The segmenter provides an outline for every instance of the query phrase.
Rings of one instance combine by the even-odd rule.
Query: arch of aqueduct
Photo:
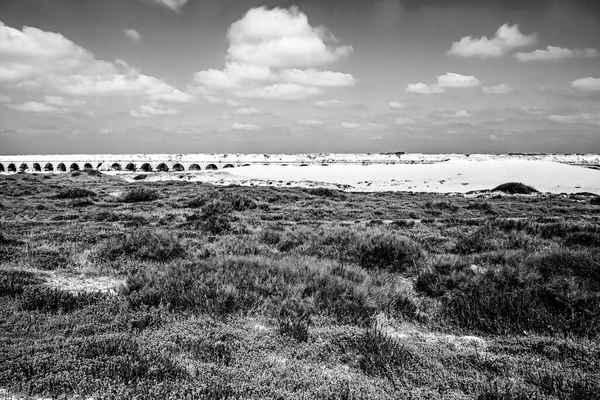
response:
[[[294,165],[298,166],[309,165],[326,165],[338,163],[347,164],[393,164],[401,162],[400,157],[402,153],[384,154],[306,154],[302,155],[290,154],[158,154],[102,155],[34,155],[0,156],[0,173],[35,172],[65,172],[89,169],[95,169],[101,171],[148,172],[188,172],[232,168],[255,165]]]

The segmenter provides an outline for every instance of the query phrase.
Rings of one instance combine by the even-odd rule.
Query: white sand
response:
[[[534,187],[542,192],[563,193],[590,192],[600,194],[600,171],[587,168],[546,161],[503,160],[475,161],[452,160],[452,161],[430,164],[371,165],[367,166],[355,165],[337,165],[323,166],[313,165],[304,167],[292,166],[267,166],[259,165],[214,172],[204,172],[189,174],[166,173],[162,174],[150,174],[147,180],[160,180],[183,179],[221,184],[260,185],[314,187],[338,187],[353,191],[405,191],[451,193],[465,193],[469,191],[491,189],[500,184],[510,182],[520,182]]]

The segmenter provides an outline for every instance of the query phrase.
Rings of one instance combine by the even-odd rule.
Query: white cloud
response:
[[[600,92],[600,78],[586,77],[588,78],[582,78],[576,80],[571,83],[571,87],[574,89],[587,92]]]
[[[353,50],[352,46],[336,46],[337,39],[323,27],[313,27],[309,24],[307,16],[296,7],[288,9],[276,8],[270,10],[264,7],[250,9],[244,17],[231,25],[227,34],[230,44],[228,51],[228,58],[235,61],[272,67],[286,68],[291,67],[305,67],[330,63],[350,54]]]
[[[549,121],[562,124],[575,124],[600,125],[600,113],[596,114],[584,113],[569,115],[549,115],[547,118]]]
[[[75,99],[66,99],[60,96],[56,96],[46,95],[44,98],[44,103],[54,106],[67,107],[78,107],[87,104],[87,102],[81,100]]]
[[[473,116],[474,115],[470,113],[465,110],[459,110],[459,111],[439,114],[439,116],[446,118],[468,118]]]
[[[236,113],[240,115],[256,115],[260,113],[261,112],[257,109],[253,107],[243,107],[236,110]]]
[[[189,0],[146,0],[147,2],[151,2],[165,7],[171,9],[172,11],[179,12],[187,2],[191,1]]]
[[[301,85],[289,83],[280,83],[272,85],[266,86],[245,90],[236,91],[235,96],[242,98],[276,99],[289,100],[301,100],[313,96],[321,94],[322,90],[312,87],[306,87]]]
[[[174,108],[161,108],[157,103],[153,102],[153,103],[146,105],[141,105],[140,108],[141,111],[133,110],[130,111],[130,115],[135,118],[145,118],[163,116],[175,116],[180,114],[181,112]]]
[[[194,102],[195,98],[152,76],[144,75],[121,60],[117,60],[113,63],[99,60],[90,52],[74,43],[60,34],[46,31],[31,27],[23,27],[22,31],[7,26],[0,21],[0,85],[33,89],[45,89],[57,93],[78,96],[135,96],[157,101]]]
[[[407,89],[408,92],[427,95],[436,94],[440,94],[445,92],[445,89],[435,84],[429,85],[422,83],[417,83],[413,84],[408,84]]]
[[[427,95],[444,93],[446,88],[472,88],[480,85],[479,79],[473,76],[468,76],[449,72],[443,75],[437,77],[437,84],[428,84],[422,83],[408,84],[407,89],[408,92]]]
[[[228,30],[227,36],[230,45],[225,66],[222,70],[212,69],[200,71],[193,75],[201,90],[210,95],[220,91],[230,91],[237,97],[250,98],[284,99],[289,100],[302,99],[322,93],[322,87],[348,87],[356,84],[356,80],[351,74],[307,68],[330,63],[352,52],[352,46],[336,46],[337,40],[323,27],[312,27],[308,22],[307,16],[295,7],[289,9],[260,7],[249,10],[243,18],[233,23]]]
[[[296,122],[300,125],[307,126],[320,126],[324,125],[324,122],[319,120],[300,120]]]
[[[491,86],[487,86],[482,89],[483,93],[486,94],[492,94],[499,95],[508,94],[514,92],[514,89],[508,85],[503,83],[502,83]]]
[[[12,99],[8,96],[1,94],[0,95],[0,104],[7,103],[13,102],[12,101]]]
[[[473,76],[467,76],[459,74],[453,73],[447,73],[444,75],[438,76],[438,86],[442,88],[470,88],[475,87],[480,85],[479,79]]]
[[[349,129],[355,129],[360,127],[361,125],[360,123],[348,122],[344,122],[340,123],[340,125],[342,128]]]
[[[572,49],[549,46],[544,50],[539,49],[529,53],[518,53],[514,54],[514,57],[523,62],[536,61],[548,61],[572,58],[596,58],[600,56],[600,53],[596,50],[591,48],[583,49]]]
[[[136,30],[134,29],[125,29],[124,32],[125,36],[127,36],[131,41],[135,43],[139,43],[142,39],[142,35]]]
[[[260,129],[259,127],[253,124],[247,124],[237,123],[238,122],[231,124],[231,128],[235,130],[250,131],[256,131]]]
[[[542,115],[548,112],[544,109],[539,107],[533,106],[522,106],[517,109],[521,112],[530,115]]]
[[[412,118],[408,117],[400,117],[395,120],[395,124],[400,125],[410,125],[415,124],[416,121]]]
[[[71,113],[71,110],[67,108],[60,108],[37,102],[30,101],[25,103],[19,104],[7,104],[6,107],[12,110],[22,112],[38,113],[61,114],[66,114]]]
[[[349,104],[348,103],[338,100],[326,100],[322,101],[317,101],[315,104],[316,107],[321,108],[336,108],[345,107]]]
[[[494,37],[490,38],[484,36],[477,38],[470,36],[464,37],[459,41],[452,44],[448,54],[463,57],[498,58],[506,54],[515,49],[532,45],[537,43],[537,35],[525,35],[520,32],[518,25],[512,25],[505,24],[498,29]]]
[[[405,103],[394,101],[392,101],[388,103],[389,108],[395,110],[399,110],[407,108],[407,106]]]

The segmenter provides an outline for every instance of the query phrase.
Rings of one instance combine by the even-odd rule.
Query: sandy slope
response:
[[[264,166],[260,165],[233,169],[225,171],[188,174],[174,174],[170,173],[149,175],[148,180],[159,180],[182,179],[222,184],[261,185],[313,187],[317,186],[336,187],[356,191],[407,191],[430,192],[455,192],[464,193],[469,191],[491,189],[500,184],[510,182],[520,182],[533,186],[543,192],[561,193],[590,192],[600,194],[600,171],[587,168],[546,161],[501,160],[479,161],[454,160],[435,164],[373,165],[368,166],[352,165],[309,166],[303,167]]]

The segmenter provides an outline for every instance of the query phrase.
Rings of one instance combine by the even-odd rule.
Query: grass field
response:
[[[126,183],[103,174],[83,172],[63,175],[21,174],[0,176],[0,398],[123,399],[596,399],[600,398],[600,203],[594,195],[508,195],[496,192],[457,196],[408,193],[348,193],[325,189],[220,187],[188,182]]]

